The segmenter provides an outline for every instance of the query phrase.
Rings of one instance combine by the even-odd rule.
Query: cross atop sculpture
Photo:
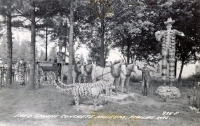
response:
[[[175,44],[176,35],[181,36],[185,36],[184,33],[179,31],[175,29],[172,29],[172,25],[176,22],[171,18],[167,18],[169,19],[163,23],[166,25],[167,30],[156,31],[155,36],[157,40],[157,41],[162,42],[162,53],[161,51],[162,59],[162,80],[164,81],[164,85],[166,85],[167,74],[167,70],[169,73],[169,76],[170,86],[173,86],[175,78],[174,72],[175,70],[175,59],[176,43]],[[169,64],[169,68],[167,69],[167,64]]]

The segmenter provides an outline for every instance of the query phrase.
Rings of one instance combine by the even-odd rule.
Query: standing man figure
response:
[[[147,97],[147,94],[149,91],[150,84],[149,86],[150,79],[150,72],[155,72],[146,66],[148,65],[146,64],[145,63],[143,68],[139,68],[139,67],[138,65],[138,70],[141,70],[142,72],[142,91],[143,95],[146,95]]]

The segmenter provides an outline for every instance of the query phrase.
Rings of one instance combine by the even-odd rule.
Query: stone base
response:
[[[159,86],[155,93],[156,94],[162,97],[162,98],[166,98],[164,99],[168,98],[173,99],[182,97],[181,96],[181,95],[180,91],[177,87],[173,86],[172,87],[168,86]]]

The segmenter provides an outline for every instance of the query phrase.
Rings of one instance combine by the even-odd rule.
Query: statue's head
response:
[[[163,23],[166,25],[167,30],[171,30],[172,26],[172,24],[176,23],[174,22],[176,21],[172,20],[171,16],[169,19],[168,17],[168,20]]]
[[[172,24],[171,26],[170,24],[166,26],[167,30],[171,30],[172,28]]]

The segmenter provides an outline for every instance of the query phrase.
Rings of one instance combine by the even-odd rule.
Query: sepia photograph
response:
[[[199,126],[200,122],[200,0],[0,0],[0,126]]]

